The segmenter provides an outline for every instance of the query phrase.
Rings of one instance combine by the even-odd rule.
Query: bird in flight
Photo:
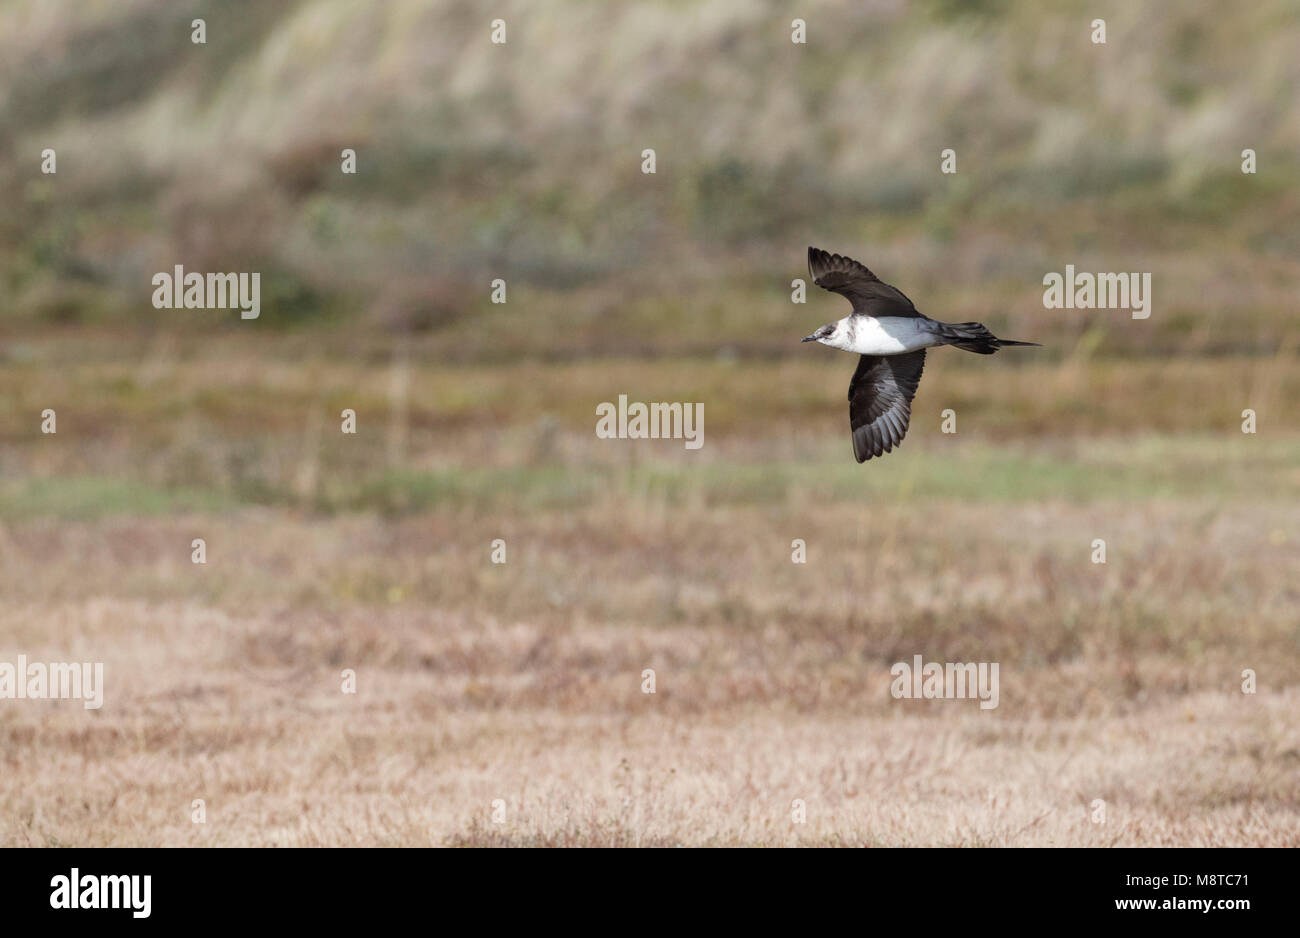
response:
[[[846,297],[853,306],[850,314],[813,332],[800,341],[816,341],[833,348],[859,353],[859,362],[850,383],[848,395],[853,449],[859,463],[891,451],[900,444],[909,427],[911,403],[921,378],[927,348],[948,345],[987,356],[1007,346],[1038,346],[1034,343],[998,339],[981,322],[943,323],[922,315],[900,290],[882,281],[866,267],[851,258],[808,247],[809,271],[816,285]]]

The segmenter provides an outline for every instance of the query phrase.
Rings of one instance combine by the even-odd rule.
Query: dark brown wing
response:
[[[809,271],[816,285],[844,296],[851,302],[854,313],[878,317],[916,317],[920,315],[910,300],[898,289],[880,280],[865,266],[850,258],[809,247],[808,252]]]
[[[871,458],[880,456],[900,444],[908,429],[910,420],[910,405],[919,384],[925,361],[925,349],[909,353],[890,356],[861,356],[849,388],[850,417],[854,454],[859,463]]]

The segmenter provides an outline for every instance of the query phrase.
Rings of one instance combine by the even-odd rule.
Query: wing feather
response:
[[[861,356],[849,387],[850,419],[854,452],[858,462],[883,455],[901,443],[910,425],[910,406],[918,388],[925,361],[925,349],[905,354],[888,356]]]
[[[853,313],[878,317],[917,317],[921,315],[910,300],[898,289],[882,281],[864,265],[848,257],[809,247],[808,252],[809,271],[816,285],[846,297],[852,303]]]

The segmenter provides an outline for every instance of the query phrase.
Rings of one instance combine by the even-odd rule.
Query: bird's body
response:
[[[818,340],[831,347],[864,355],[882,356],[897,355],[942,344],[940,338],[932,330],[925,328],[925,323],[931,321],[915,317],[885,317],[861,316],[851,314],[838,321],[833,335]]]
[[[949,345],[980,354],[992,354],[1002,347],[1036,345],[1032,343],[998,339],[980,322],[944,323],[922,315],[902,292],[878,279],[868,268],[850,258],[809,247],[809,268],[815,284],[849,299],[853,307],[852,313],[809,334],[802,341],[813,341],[861,355],[849,387],[850,420],[855,458],[860,462],[891,451],[905,437],[910,421],[910,406],[921,377],[927,348]]]

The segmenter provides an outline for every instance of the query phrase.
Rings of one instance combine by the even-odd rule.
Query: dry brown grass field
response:
[[[841,360],[778,365],[774,381],[729,361],[534,365],[531,372],[252,354],[214,340],[193,346],[113,348],[98,365],[79,347],[37,342],[6,368],[5,481],[0,487],[0,659],[103,660],[106,704],[93,713],[68,700],[0,706],[0,845],[1300,845],[1300,639],[1295,571],[1300,561],[1300,437],[1269,426],[1293,414],[1294,362],[1260,358],[1247,369],[1267,432],[1242,435],[1235,399],[1242,361],[1108,365],[965,360],[951,352],[923,385],[911,436],[887,461],[855,466],[843,425]],[[598,441],[589,403],[677,370],[706,403],[706,446],[693,454],[674,441]],[[1001,702],[894,700],[889,666],[912,659],[1000,662]],[[47,399],[61,411],[54,437],[15,417]],[[961,394],[959,433],[940,434],[938,411]],[[359,410],[359,434],[338,433],[340,407]],[[1021,407],[1037,434],[1020,433],[1006,415]],[[190,563],[192,538],[207,540],[208,564]],[[807,541],[808,563],[791,564],[792,539]],[[1258,672],[1259,693],[1240,692],[1245,668]],[[490,543],[505,538],[507,563],[490,563]],[[1089,560],[1096,537],[1108,541],[1107,564]],[[341,693],[343,669],[356,670],[358,693]],[[206,801],[207,823],[191,823],[192,800]],[[656,694],[640,692],[645,668],[656,671]],[[807,823],[791,823],[794,799],[807,803]],[[1136,432],[1183,420],[1185,433]]]

